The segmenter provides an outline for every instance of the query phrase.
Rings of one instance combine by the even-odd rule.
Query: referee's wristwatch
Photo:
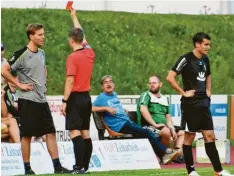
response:
[[[62,99],[63,104],[64,103],[67,103],[67,100]]]

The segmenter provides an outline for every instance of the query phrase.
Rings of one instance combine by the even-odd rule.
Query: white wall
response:
[[[172,13],[195,14],[202,14],[206,13],[211,14],[227,13],[232,11],[234,14],[234,4],[232,0],[228,3],[224,1],[216,0],[144,0],[102,0],[74,0],[74,7],[80,10],[103,10],[118,11],[122,11],[142,13]],[[67,1],[47,0],[38,0],[34,1],[24,0],[1,0],[1,8],[42,8],[42,7],[46,8],[55,9],[64,9]],[[230,7],[225,7],[227,3]]]

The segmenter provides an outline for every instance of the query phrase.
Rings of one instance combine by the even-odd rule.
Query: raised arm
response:
[[[81,25],[80,24],[78,19],[76,15],[76,10],[73,8],[70,9],[70,14],[75,28],[79,28],[83,30],[83,33],[84,31]],[[85,36],[84,34],[84,36],[83,43],[87,43]]]

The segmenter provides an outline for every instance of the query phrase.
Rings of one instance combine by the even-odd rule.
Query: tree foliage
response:
[[[161,75],[164,84],[163,93],[167,94],[171,94],[175,93],[166,82],[165,78],[168,72],[179,56],[193,50],[192,37],[194,33],[201,31],[209,33],[212,39],[212,47],[209,55],[211,64],[212,78],[212,94],[234,94],[234,88],[234,16],[214,15],[187,15],[173,14],[169,15],[151,14],[141,14],[118,12],[94,12],[82,11],[77,13],[81,23],[85,31],[86,37],[89,43],[96,52],[96,57],[92,81],[92,87],[91,94],[98,94],[100,91],[100,85],[99,81],[102,76],[106,74],[110,74],[114,77],[118,94],[140,94],[143,90],[147,89],[148,77],[153,74]],[[6,54],[9,59],[13,52],[27,44],[27,38],[25,32],[27,24],[32,23],[40,23],[44,24],[46,33],[46,41],[44,49],[46,53],[47,66],[48,70],[48,95],[59,95],[63,94],[65,75],[65,65],[66,59],[71,51],[68,45],[67,38],[68,31],[72,26],[72,22],[70,18],[70,14],[64,10],[38,9],[2,9],[2,40],[6,47]]]

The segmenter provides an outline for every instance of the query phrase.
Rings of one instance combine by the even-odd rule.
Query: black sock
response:
[[[52,159],[53,165],[55,169],[57,168],[61,168],[62,167],[60,162],[59,158],[54,158],[56,159]]]
[[[83,164],[85,171],[87,171],[89,167],[89,164],[93,148],[92,144],[92,140],[89,138],[85,139],[84,138],[85,147],[83,159]]]
[[[83,167],[83,159],[85,146],[84,141],[80,135],[75,137],[72,140],[74,148],[75,160],[76,165],[75,163],[75,165],[80,169],[84,168]]]
[[[24,167],[26,172],[27,171],[31,169],[30,162],[24,162]]]
[[[192,171],[195,171],[193,159],[192,150],[192,146],[190,145],[183,145],[183,150],[184,158],[186,166],[186,168],[189,175]]]
[[[206,153],[208,156],[212,164],[215,171],[218,172],[219,172],[223,170],[221,165],[218,152],[215,145],[215,142],[211,142],[209,143],[205,143],[205,147]]]

